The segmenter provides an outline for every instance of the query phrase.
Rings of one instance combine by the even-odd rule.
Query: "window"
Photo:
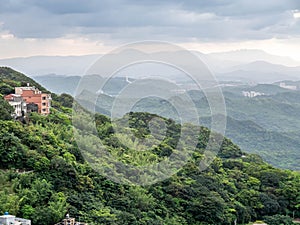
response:
[[[42,97],[42,100],[46,100],[46,97]]]
[[[42,103],[43,106],[46,106],[46,103]]]

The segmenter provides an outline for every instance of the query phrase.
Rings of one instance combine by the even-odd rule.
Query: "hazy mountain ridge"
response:
[[[224,60],[225,59],[237,62],[239,62],[239,64],[243,64],[251,62],[260,61],[265,61],[274,64],[280,64],[288,66],[300,66],[299,61],[294,60],[289,57],[285,56],[279,56],[270,54],[262,50],[254,49],[242,49],[244,50],[239,50],[224,52],[210,53],[209,55],[220,60]]]
[[[259,77],[265,76],[269,77],[267,82],[273,82],[278,81],[278,75],[282,76],[281,80],[286,79],[300,79],[299,70],[300,63],[287,57],[275,56],[260,50],[242,50],[238,51],[204,54],[196,51],[191,51],[196,55],[221,79],[228,79],[229,78],[237,80],[244,79],[247,81],[251,80],[251,74],[245,72],[250,71],[261,74],[251,81],[260,82],[265,82],[265,79],[259,79]],[[37,56],[25,58],[0,59],[0,65],[5,66],[9,66],[31,76],[38,76],[50,74],[58,74],[72,76],[80,76],[84,75],[93,63],[103,55],[99,54],[97,55],[73,56]],[[172,55],[173,58],[175,53],[161,52],[153,53],[153,56],[158,55]],[[134,54],[141,55],[141,56],[145,53],[134,51]],[[126,54],[131,54],[129,49]],[[106,76],[106,74],[99,74],[102,76]],[[275,78],[273,78],[272,73],[274,73]],[[112,59],[115,56],[111,55]],[[157,73],[154,70],[153,73]],[[284,76],[288,76],[285,79]],[[151,71],[149,73],[151,76]]]
[[[30,76],[37,76],[49,74],[68,75],[78,75],[82,76],[85,72],[87,68],[93,64],[101,55],[85,55],[81,56],[37,56],[17,58],[4,59],[0,59],[0,66],[8,66],[12,68]]]

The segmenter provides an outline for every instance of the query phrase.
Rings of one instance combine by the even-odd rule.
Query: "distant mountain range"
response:
[[[86,55],[82,56],[37,56],[20,58],[0,59],[0,66],[7,66],[15,69],[30,76],[37,76],[49,74],[70,75],[81,75],[85,74],[85,70],[98,59],[102,55]]]
[[[245,49],[243,50],[238,50],[234,51],[222,52],[212,53],[208,55],[211,57],[220,60],[221,62],[225,60],[233,62],[238,62],[238,64],[245,64],[250,62],[261,61],[265,61],[274,64],[281,64],[287,66],[291,66],[291,67],[300,65],[299,62],[288,57],[273,55],[265,52],[265,51],[254,49]]]
[[[290,80],[300,80],[300,66],[294,67],[290,67],[282,65],[277,64],[273,64],[265,61],[255,61],[250,63],[233,66],[228,72],[222,73],[217,73],[216,76],[221,80],[238,80],[243,82],[266,83],[271,83],[283,80],[283,79]]]
[[[199,57],[220,80],[232,80],[248,82],[266,83],[266,82],[270,83],[285,79],[292,80],[300,79],[300,63],[287,57],[278,56],[272,55],[260,50],[241,50],[237,51],[205,54],[195,51],[192,52]],[[51,74],[71,76],[83,76],[88,70],[102,55],[96,55],[74,56],[38,56],[23,58],[1,59],[0,62],[0,66],[8,66],[31,76],[38,76]],[[134,69],[130,71],[139,73],[146,70],[148,75],[155,74],[159,71],[165,74],[170,72],[169,76],[175,76],[172,72],[158,68],[154,68],[149,66],[144,69]],[[176,57],[176,53],[158,52],[153,54],[153,56],[164,55],[167,57]],[[142,55],[145,53],[127,50],[129,51],[125,52],[129,55],[134,52],[136,54]],[[102,76],[107,76],[107,74],[98,74]],[[132,73],[136,76],[140,76],[141,75]]]

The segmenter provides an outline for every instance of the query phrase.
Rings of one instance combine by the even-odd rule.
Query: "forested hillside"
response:
[[[263,159],[275,166],[285,169],[300,170],[299,158],[298,149],[299,151],[300,122],[299,118],[300,110],[300,92],[295,90],[290,90],[280,87],[280,83],[268,84],[248,85],[236,82],[225,82],[222,89],[226,104],[227,116],[227,121],[226,136],[230,138],[245,151],[249,153],[257,153],[261,155]],[[44,85],[49,89],[58,93],[64,92],[74,95],[76,91],[76,88],[80,81],[89,87],[89,93],[84,94],[93,96],[99,89],[99,84],[103,84],[106,80],[101,77],[89,76],[84,76],[82,80],[80,76],[68,76],[46,75],[33,78]],[[104,85],[103,94],[99,95],[96,111],[102,114],[109,115],[116,95],[127,85],[124,78],[117,77],[112,79]],[[157,99],[153,98],[136,99],[137,103],[132,111],[143,112],[154,112],[164,117],[171,118],[175,120],[179,119],[176,111],[168,102],[161,99]],[[209,126],[210,122],[206,120],[210,115],[210,108],[206,98],[202,91],[190,90],[188,93],[194,102],[199,112],[199,117],[203,126]],[[187,112],[184,116],[189,117],[190,110],[178,94],[175,98],[169,99],[172,102],[177,102],[181,110]],[[244,91],[249,92],[257,92],[265,94],[252,98],[243,96]],[[283,81],[287,85],[299,86],[299,82]],[[77,89],[77,94],[81,94]]]
[[[219,153],[207,170],[200,172],[199,166],[210,132],[207,128],[201,127],[198,145],[191,158],[183,168],[170,178],[150,186],[144,186],[127,185],[115,183],[95,172],[82,156],[74,138],[72,123],[72,99],[69,95],[54,96],[52,112],[46,117],[34,113],[30,115],[28,124],[13,120],[8,116],[12,109],[5,101],[0,101],[2,111],[7,112],[0,117],[0,215],[6,211],[21,217],[31,219],[33,225],[52,225],[61,220],[67,212],[71,215],[90,224],[167,225],[225,225],[234,224],[234,219],[239,224],[245,224],[251,221],[266,219],[270,221],[273,219],[289,221],[284,224],[292,224],[290,217],[300,217],[300,173],[275,168],[265,162],[257,155],[246,154],[236,145],[225,137]],[[109,118],[100,114],[96,114],[95,119],[99,136],[112,153],[118,153],[118,160],[139,166],[145,163],[145,158],[160,161],[171,154],[178,139],[179,125],[169,119],[160,118],[168,124],[167,131],[170,135],[154,148],[150,148],[142,157],[136,157],[134,145],[122,146],[114,132]],[[148,123],[150,118],[158,116],[147,113],[131,113],[126,116],[131,125],[128,131],[139,137],[149,135]],[[9,77],[10,72],[17,73],[8,69],[1,69],[0,74],[1,83],[12,87],[19,82],[29,82],[25,76]]]

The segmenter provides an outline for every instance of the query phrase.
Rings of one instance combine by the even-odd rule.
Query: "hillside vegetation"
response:
[[[225,98],[228,120],[226,131],[226,135],[230,138],[245,151],[249,153],[258,153],[268,162],[277,167],[295,170],[300,170],[299,146],[300,128],[300,122],[299,118],[300,112],[300,91],[293,91],[278,86],[280,82],[272,84],[245,85],[238,83],[228,82],[229,86],[223,87],[223,93]],[[90,76],[86,76],[82,79],[78,76],[61,76],[48,75],[36,77],[34,79],[46,86],[48,89],[58,93],[81,94],[76,88],[80,81],[85,83],[81,86],[89,87],[89,95],[94,96],[99,88],[99,84],[103,84],[104,80],[100,77]],[[167,118],[171,118],[176,121],[180,121],[177,113],[169,102],[173,103],[175,102],[187,118],[190,114],[190,110],[179,95],[167,101],[153,98],[137,99],[133,111],[142,112],[151,112]],[[109,81],[104,87],[104,94],[99,95],[98,101],[96,107],[96,111],[102,114],[109,115],[115,99],[116,98],[108,95],[117,95],[127,84],[123,78],[117,78]],[[205,96],[201,91],[192,90],[188,92],[199,112],[199,116],[204,126],[211,126],[206,117],[210,117],[210,109]],[[253,98],[247,98],[242,95],[243,91],[253,91],[266,94]],[[299,87],[299,82],[287,81],[282,81],[287,85],[293,85]],[[94,109],[93,97],[91,97],[92,101],[91,105]]]
[[[13,70],[7,67],[0,67],[0,75],[1,73],[0,80],[0,93],[4,95],[12,93],[14,93],[14,87],[19,86],[27,86],[28,82],[30,85],[30,86],[34,86],[38,88],[40,90],[44,92],[49,92],[38,83],[32,79],[23,74]]]
[[[209,168],[201,172],[199,168],[199,163],[204,156],[204,152],[210,132],[206,127],[199,128],[199,141],[196,148],[187,164],[174,175],[167,179],[150,186],[136,186],[132,184],[118,184],[95,172],[82,156],[76,143],[72,122],[71,97],[67,95],[55,96],[51,115],[46,117],[34,113],[30,115],[29,123],[25,124],[3,117],[0,121],[0,213],[7,211],[20,217],[31,219],[33,225],[52,225],[61,220],[67,212],[71,215],[90,224],[167,225],[225,225],[233,224],[236,218],[238,224],[245,224],[251,221],[277,218],[279,214],[300,217],[300,173],[275,168],[265,162],[257,155],[243,153],[239,147],[225,137],[219,153]],[[132,143],[125,146],[120,141],[122,137],[116,135],[113,131],[110,119],[98,113],[95,117],[98,136],[118,161],[139,166],[143,165],[147,159],[151,162],[159,161],[169,156],[175,149],[181,127],[176,122],[147,113],[129,113],[124,118],[129,120],[131,126],[126,129],[137,138],[151,138],[148,122],[154,117],[164,120],[167,125],[167,138],[163,139],[160,143],[137,157],[136,145]],[[6,77],[6,71],[1,71],[0,78]],[[10,107],[6,104],[2,105],[9,113]],[[87,142],[91,138],[93,134],[87,134]],[[108,162],[103,167],[113,167]],[[19,82],[23,82],[23,78],[18,76]]]

